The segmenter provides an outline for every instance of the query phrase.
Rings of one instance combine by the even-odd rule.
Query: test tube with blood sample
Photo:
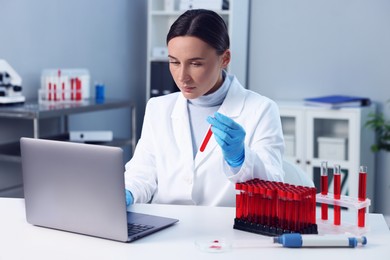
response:
[[[336,200],[340,200],[341,190],[341,176],[340,165],[334,165],[333,177],[334,179],[334,199]],[[336,205],[336,203],[335,202],[334,209],[334,225],[340,225],[341,219],[341,214],[340,210],[341,210],[340,206]]]
[[[321,193],[323,195],[327,195],[328,193],[328,174],[327,163],[328,162],[324,161],[322,162],[321,163],[321,175],[320,179]],[[328,218],[328,204],[323,203],[322,205],[321,203],[321,219],[323,220],[327,220]]]
[[[366,199],[366,193],[367,173],[367,166],[360,166],[359,176],[358,199],[360,201],[365,201]],[[358,210],[358,227],[365,227],[365,218],[366,208],[363,208]]]

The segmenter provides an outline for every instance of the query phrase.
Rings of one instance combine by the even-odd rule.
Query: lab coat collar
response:
[[[245,90],[238,80],[235,76],[228,75],[231,79],[231,85],[224,101],[218,111],[219,112],[233,119],[239,117],[243,110],[245,101]]]
[[[219,112],[224,114],[233,119],[239,117],[243,110],[245,98],[245,90],[239,82],[235,76],[228,75],[231,79],[231,84],[225,99],[222,104],[218,111]],[[213,151],[214,149],[218,149],[216,140],[213,135],[209,141],[204,152],[197,152],[194,163],[195,170],[206,160]],[[188,120],[188,113],[186,109],[185,110],[187,113],[187,122]]]
[[[181,93],[178,93],[178,97],[174,106],[171,116],[173,131],[175,139],[177,144],[180,144],[180,150],[183,154],[185,158],[189,158],[188,164],[191,160],[191,165],[193,162],[193,153],[191,136],[191,132],[187,107],[187,101]]]
[[[221,106],[218,111],[219,112],[233,119],[239,117],[243,110],[245,98],[244,88],[241,85],[235,76],[227,75],[230,79],[231,83],[227,94]],[[195,169],[201,165],[205,160],[213,151],[214,149],[218,149],[216,139],[212,136],[204,152],[198,152],[195,158]]]

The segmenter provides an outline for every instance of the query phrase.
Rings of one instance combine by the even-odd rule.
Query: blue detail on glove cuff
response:
[[[125,189],[126,199],[126,206],[128,206],[132,204],[133,204],[134,200],[133,196],[131,192],[129,190]]]
[[[229,166],[234,167],[238,167],[242,166],[243,163],[245,158],[245,154],[244,149],[237,158],[233,159],[228,159],[225,155],[224,157]]]

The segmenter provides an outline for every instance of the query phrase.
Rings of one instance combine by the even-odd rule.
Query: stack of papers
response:
[[[329,95],[331,96],[326,96],[310,98],[305,98],[304,100],[306,105],[317,106],[329,108],[334,109],[346,107],[355,107],[368,106],[372,103],[371,102],[369,98],[353,96],[335,95]]]

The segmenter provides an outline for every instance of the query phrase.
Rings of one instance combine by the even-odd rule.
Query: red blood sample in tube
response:
[[[320,179],[321,193],[323,195],[327,195],[328,193],[328,179],[327,166],[327,162],[322,162],[321,165],[321,175]],[[328,205],[323,203],[322,205],[321,203],[321,217],[323,220],[327,220],[328,218]]]
[[[48,92],[48,99],[49,101],[52,100],[52,87],[51,82],[49,82],[48,87],[49,91]]]
[[[76,78],[76,100],[81,100],[82,98],[81,82],[82,81],[78,78]]]
[[[200,147],[200,152],[203,152],[205,149],[212,135],[211,126],[210,126],[202,143]]]
[[[75,79],[73,78],[72,77],[70,81],[71,83],[71,100],[75,100]]]
[[[286,221],[287,227],[285,227],[289,230],[293,230],[295,225],[294,220],[293,208],[294,208],[293,204],[293,200],[294,196],[292,190],[291,192],[290,190],[286,192],[287,197],[286,204]]]
[[[260,217],[260,189],[257,182],[255,183],[254,184],[254,198],[255,196],[254,204],[255,202],[254,209],[254,214],[255,218],[254,221],[255,223],[259,223]]]
[[[341,191],[341,178],[340,167],[339,165],[335,165],[334,168],[334,192],[334,198],[335,200],[339,200],[340,199]],[[334,208],[334,225],[340,225],[341,215],[341,210],[340,206],[335,205]]]
[[[242,203],[242,217],[245,219],[243,220],[247,220],[248,216],[248,183],[246,183],[242,185]]]
[[[53,89],[54,87],[53,94],[54,98],[52,99],[55,101],[57,101],[57,88],[55,83],[53,86]]]
[[[266,220],[265,221],[265,216],[266,198],[266,189],[263,184],[261,184],[260,189],[260,220],[260,224],[265,224]]]
[[[242,217],[242,197],[241,186],[243,186],[239,183],[236,183],[236,218],[239,219]]]
[[[266,192],[266,198],[265,213],[266,225],[270,226],[272,222],[272,210],[271,208],[273,203],[272,202],[272,191],[271,189],[267,187]]]
[[[285,205],[286,207],[285,199],[285,195],[286,197],[285,191],[281,190],[279,190],[277,191],[278,199],[278,213],[279,221],[278,223],[281,228],[285,229],[285,216],[286,212]]]
[[[255,207],[254,198],[254,187],[252,183],[250,183],[248,189],[248,218],[250,222],[254,222],[254,205]]]
[[[366,197],[366,193],[367,173],[367,168],[366,166],[362,166],[360,167],[359,178],[358,196],[358,200],[361,201],[365,201]],[[365,217],[366,209],[364,208],[358,210],[358,227],[364,227],[365,225]]]
[[[309,187],[309,191],[311,194],[310,198],[311,200],[311,207],[312,217],[310,221],[311,224],[315,224],[316,222],[316,188],[312,188],[310,189]],[[310,191],[311,189],[311,193]]]

